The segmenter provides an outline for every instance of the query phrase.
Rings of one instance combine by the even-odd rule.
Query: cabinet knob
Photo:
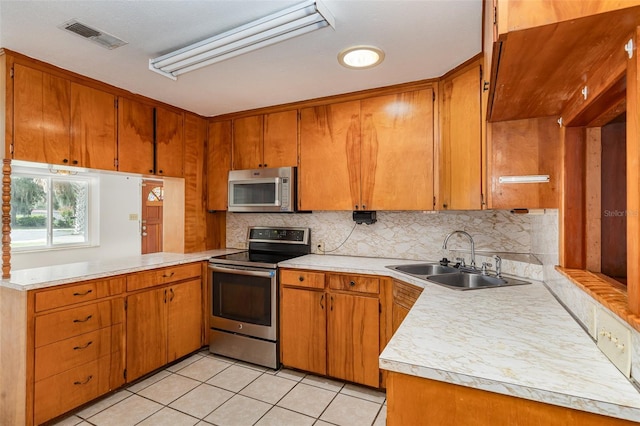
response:
[[[299,276],[299,281],[302,282],[304,281],[304,277],[303,276]]]
[[[358,205],[356,205],[354,206],[355,210],[358,210]]]
[[[163,173],[163,170],[159,170],[158,173],[161,174]]]
[[[72,164],[77,165],[78,164],[78,160],[74,160],[73,159]]]
[[[443,206],[444,209],[447,209],[448,208],[448,204],[444,203]]]
[[[62,160],[63,163],[66,164],[70,161],[69,160],[65,158],[65,159]]]
[[[263,167],[267,168],[265,167],[269,166],[265,163],[264,165],[263,163]]]
[[[366,209],[366,205],[363,204],[362,207],[363,211],[364,210]]]
[[[349,285],[352,287],[355,287],[356,283],[354,281],[350,281]]]
[[[150,168],[149,173],[153,173],[153,169],[151,169]]]

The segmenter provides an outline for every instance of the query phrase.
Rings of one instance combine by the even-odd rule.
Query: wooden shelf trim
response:
[[[628,297],[626,292],[620,284],[616,284],[613,280],[601,274],[579,269],[572,269],[556,266],[556,270],[567,278],[581,289],[615,314],[625,321],[636,330],[640,332],[640,316],[633,314],[628,307]]]

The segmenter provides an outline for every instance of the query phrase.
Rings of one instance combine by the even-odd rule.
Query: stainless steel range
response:
[[[249,251],[210,258],[209,264],[209,291],[211,306],[209,321],[210,352],[275,369],[279,367],[278,313],[279,308],[278,295],[277,263],[289,259],[310,253],[310,228],[268,227],[250,227],[248,231]]]

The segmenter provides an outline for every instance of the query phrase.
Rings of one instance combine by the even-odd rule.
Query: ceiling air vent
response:
[[[112,35],[100,30],[91,27],[75,19],[71,19],[58,27],[62,29],[84,38],[110,50],[120,47],[128,43]]]

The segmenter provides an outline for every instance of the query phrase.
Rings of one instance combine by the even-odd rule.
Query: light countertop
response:
[[[138,272],[150,269],[177,265],[205,260],[211,257],[241,251],[237,249],[222,249],[188,254],[168,253],[158,253],[121,258],[81,262],[11,271],[11,278],[0,280],[0,286],[25,291],[44,288],[87,280],[105,278],[117,275]]]
[[[640,421],[640,393],[605,356],[590,337],[561,305],[541,282],[534,281],[529,285],[466,291],[457,291],[433,284],[384,268],[389,265],[420,263],[406,260],[318,255],[310,255],[283,262],[279,266],[316,270],[384,275],[424,287],[423,292],[380,356],[379,362],[382,369],[494,392],[629,420]]]

